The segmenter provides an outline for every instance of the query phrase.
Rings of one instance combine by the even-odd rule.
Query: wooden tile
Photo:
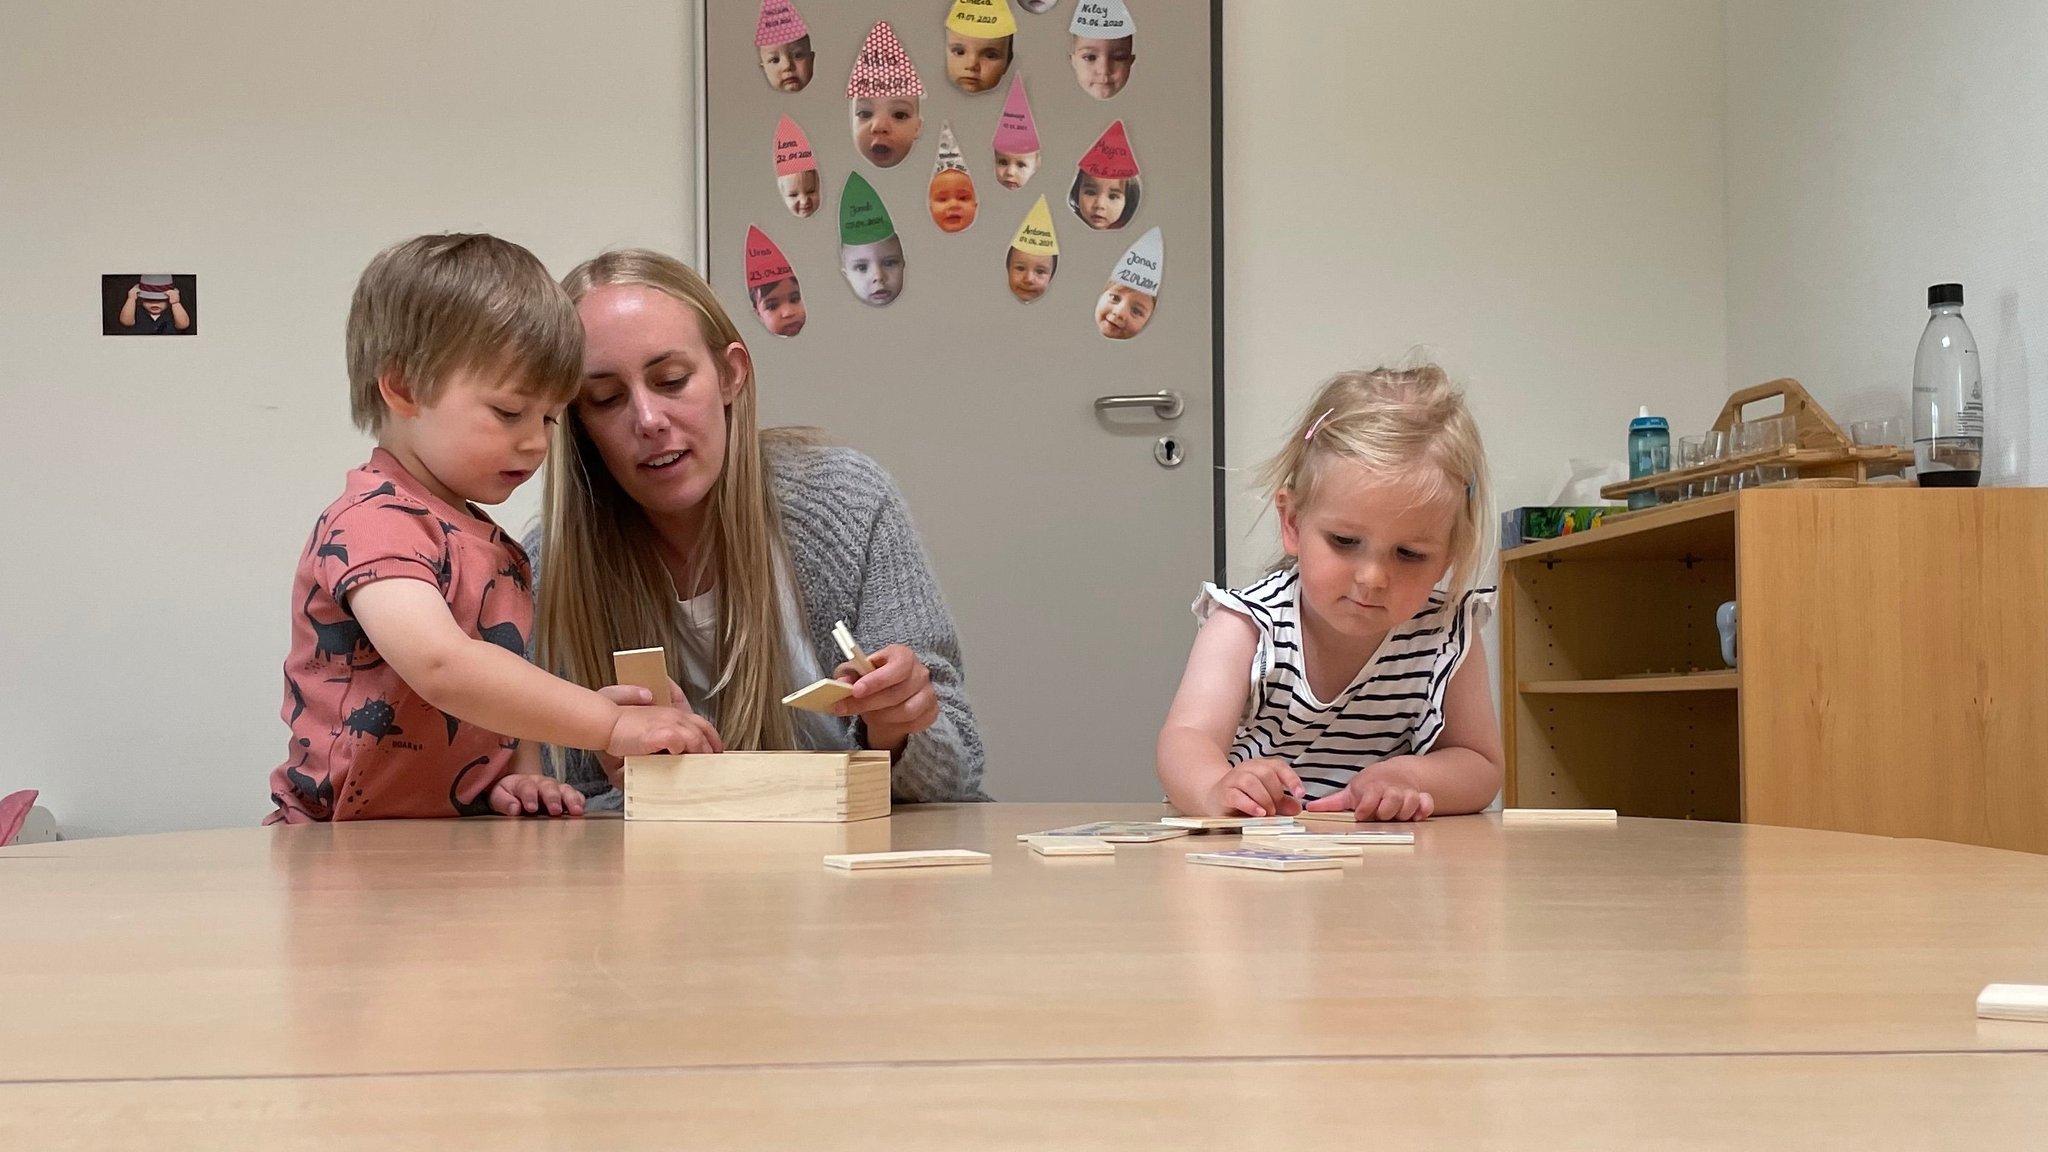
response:
[[[984,865],[991,863],[990,854],[968,850],[945,850],[902,851],[826,856],[823,863],[828,867],[852,871],[883,869]]]
[[[647,688],[658,706],[673,703],[664,648],[657,647],[614,652],[615,683],[624,686],[635,686]]]

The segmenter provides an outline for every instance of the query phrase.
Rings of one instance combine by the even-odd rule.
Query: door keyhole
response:
[[[1174,468],[1180,465],[1184,458],[1183,450],[1175,437],[1167,436],[1159,439],[1155,444],[1154,453],[1155,459],[1160,466],[1167,468]]]

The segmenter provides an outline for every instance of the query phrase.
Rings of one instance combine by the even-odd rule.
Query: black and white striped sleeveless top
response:
[[[1374,656],[1333,702],[1317,700],[1306,678],[1298,600],[1299,572],[1290,566],[1237,591],[1206,584],[1192,609],[1204,621],[1218,606],[1242,614],[1258,625],[1259,640],[1250,671],[1251,693],[1230,754],[1230,763],[1274,757],[1291,763],[1311,800],[1341,790],[1362,767],[1396,756],[1428,753],[1444,728],[1444,694],[1476,631],[1490,618],[1496,590],[1487,587],[1463,593],[1454,610],[1439,591],[1415,617],[1391,630]]]

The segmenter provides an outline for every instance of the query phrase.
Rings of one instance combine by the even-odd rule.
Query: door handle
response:
[[[1184,406],[1182,396],[1173,390],[1162,390],[1153,394],[1103,396],[1094,400],[1094,409],[1099,412],[1130,408],[1151,408],[1160,420],[1176,420],[1183,414]]]

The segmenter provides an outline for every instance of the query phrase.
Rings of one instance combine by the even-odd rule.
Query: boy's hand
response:
[[[166,288],[167,303],[175,305],[181,302],[181,294],[179,290],[174,287]]]
[[[724,746],[715,728],[706,720],[678,706],[625,706],[615,722],[603,753],[619,757],[668,754],[708,754],[724,752]]]
[[[653,704],[652,694],[647,688],[634,685],[608,685],[597,689],[599,694],[613,703],[623,706],[644,706]],[[601,770],[613,787],[622,787],[624,759],[601,750],[594,753]],[[671,677],[668,682],[672,701],[684,701],[686,697],[680,686]],[[717,738],[714,728],[712,734],[722,752],[722,739]]]
[[[500,815],[510,817],[544,814],[552,817],[585,815],[585,800],[580,792],[549,777],[514,773],[501,778],[493,788],[489,798],[492,809]]]
[[[127,299],[132,302],[136,300],[141,290],[141,285],[139,281],[135,284],[130,286],[127,292]]]
[[[1255,817],[1295,815],[1301,811],[1302,784],[1298,776],[1287,762],[1276,759],[1258,759],[1236,765],[1210,790],[1207,807],[1210,811],[1226,815],[1237,814]]]
[[[647,688],[633,685],[611,685],[598,688],[599,694],[614,703],[624,706],[644,706],[652,703],[652,694]],[[613,788],[623,787],[623,759],[598,750],[594,755],[601,770]],[[672,699],[681,699],[680,689],[674,689],[674,681],[670,680],[671,686],[676,692]]]
[[[1358,772],[1344,789],[1308,804],[1309,811],[1353,811],[1358,822],[1402,822],[1428,820],[1436,807],[1432,795],[1418,786],[1407,765],[1415,757],[1398,757],[1366,767]]]

